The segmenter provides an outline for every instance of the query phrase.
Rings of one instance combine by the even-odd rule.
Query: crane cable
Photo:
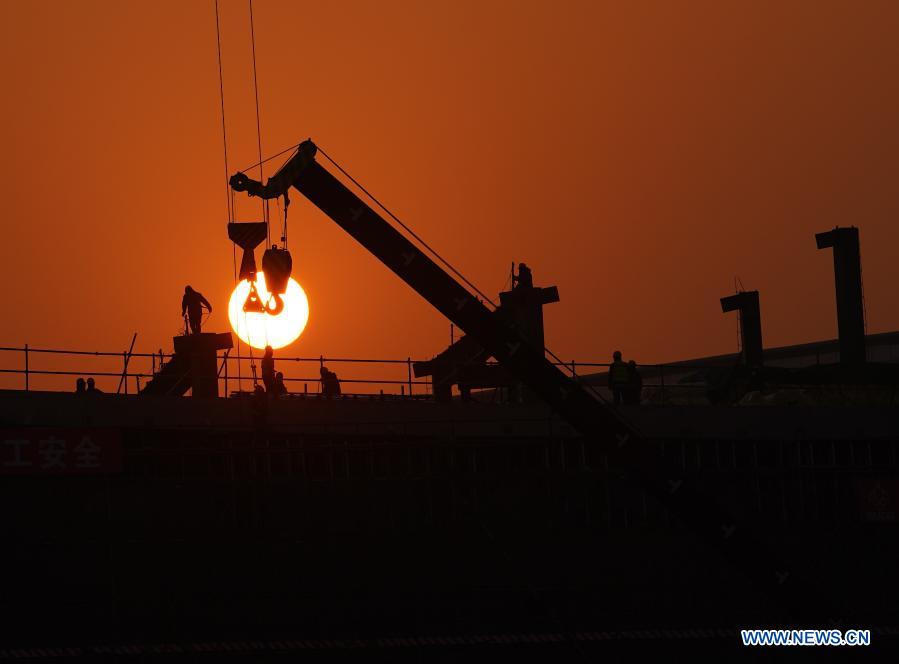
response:
[[[247,167],[239,171],[245,173],[252,169],[275,159],[276,158],[289,152],[296,152],[296,151],[302,143],[298,143],[290,146],[279,152]],[[290,160],[290,156],[284,163]]]
[[[262,162],[260,113],[257,74],[256,56],[255,45],[255,35],[253,13],[253,1],[249,0],[249,13],[251,33],[252,64],[255,101],[257,136],[257,140],[260,182],[263,182],[263,171]],[[262,204],[263,218],[266,224],[267,234],[267,247],[271,247],[270,229],[268,213],[268,205],[267,200],[261,199]]]
[[[410,228],[405,224],[346,171],[318,145],[316,145],[317,151],[321,154],[370,199],[445,266],[454,274],[472,289],[485,301],[497,309],[496,304],[436,251],[430,246]]]
[[[220,21],[219,7],[218,0],[215,0],[215,9],[218,63],[220,86],[220,106],[221,110],[225,179],[227,212],[229,225],[234,219],[234,193],[229,184],[229,174],[225,109],[224,95]],[[242,391],[242,375],[240,355],[240,338],[238,335],[237,344],[238,391]],[[234,284],[238,282],[236,263],[236,245],[232,243],[232,259],[234,279]]]
[[[225,182],[226,192],[226,204],[229,224],[233,219],[233,214],[231,193],[231,189],[228,183],[229,174],[225,111],[223,81],[223,74],[220,29],[220,21],[218,0],[215,0],[215,12],[216,22],[217,44],[218,64],[220,88],[220,100],[222,131],[224,155]]]

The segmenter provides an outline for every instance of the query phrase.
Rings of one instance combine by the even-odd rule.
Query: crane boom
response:
[[[491,310],[315,160],[316,146],[309,139],[300,145],[295,155],[264,185],[239,172],[230,178],[232,189],[264,198],[286,197],[290,186],[294,187],[463,331],[477,341],[513,375],[531,389],[588,440],[594,442],[608,458],[610,465],[619,468],[695,531],[716,546],[730,560],[776,597],[798,583],[797,579],[757,537],[751,537],[749,527],[739,527],[717,501],[696,491],[680,466],[667,462],[656,443],[645,440],[636,428],[620,417],[618,413],[547,359],[543,348],[532,347],[511,321],[504,318],[501,310]]]

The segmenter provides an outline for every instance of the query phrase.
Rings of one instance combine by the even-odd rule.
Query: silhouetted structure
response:
[[[462,336],[459,340],[429,361],[413,363],[413,370],[416,377],[431,376],[435,399],[439,401],[451,400],[453,384],[457,384],[463,401],[469,399],[472,389],[508,387],[515,391],[519,400],[525,394],[518,382],[503,366],[487,363],[491,356],[480,343],[468,336]],[[544,343],[543,305],[560,301],[557,287],[534,287],[532,272],[524,263],[519,263],[518,275],[513,275],[513,289],[500,293],[500,304],[496,313],[516,328],[532,347],[543,350]]]
[[[722,312],[738,311],[740,316],[741,350],[743,360],[747,366],[754,367],[763,365],[763,348],[760,315],[759,292],[755,291],[743,291],[720,299]]]
[[[261,367],[261,375],[266,391],[271,392],[275,382],[275,372],[274,365],[273,350],[271,346],[266,346],[264,350],[264,354],[260,363]]]
[[[616,643],[607,630],[658,630],[745,624],[778,608],[743,573],[691,538],[682,525],[630,482],[621,466],[610,462],[594,440],[576,435],[545,406],[477,405],[462,416],[456,404],[351,400],[289,402],[267,399],[269,435],[251,428],[251,399],[165,402],[104,396],[88,406],[95,425],[109,426],[121,443],[121,470],[75,477],[42,476],[42,456],[34,456],[33,477],[2,477],[5,498],[0,507],[6,545],[0,548],[4,578],[0,650],[67,644],[148,644],[135,661],[187,660],[202,645],[265,637],[271,646],[226,654],[232,660],[290,659],[288,639],[299,639],[295,659],[368,657],[352,640],[414,635],[394,650],[376,649],[373,660],[428,660],[430,635],[526,635],[504,646],[496,642],[484,660],[522,652],[526,661],[560,661],[541,649],[557,639],[571,653],[573,634],[596,634],[581,645]],[[790,578],[827,571],[827,591],[846,608],[844,622],[895,624],[898,575],[892,574],[898,538],[894,460],[899,458],[899,422],[890,408],[860,415],[854,408],[634,408],[627,416],[678,465],[670,490],[691,482],[732,505],[766,532],[765,544],[797,561]],[[67,393],[0,391],[0,421],[26,438],[31,426],[59,426],[71,432],[68,463],[74,470],[85,416],[84,400]],[[810,601],[790,619],[806,624],[826,624],[828,610]],[[740,632],[727,631],[718,639],[732,649],[713,662],[731,662]],[[175,632],[180,653],[154,653],[149,648],[169,642]],[[441,662],[468,656],[459,639]],[[618,643],[631,650],[643,642],[636,633]],[[553,634],[543,646],[531,640],[535,634]],[[0,463],[14,459],[8,444]],[[36,429],[31,446],[48,434]],[[706,643],[695,633],[683,641]]]
[[[184,316],[186,311],[189,320],[190,330],[191,334],[201,334],[201,329],[202,311],[204,307],[211,313],[212,311],[212,306],[201,293],[197,292],[189,285],[185,287],[185,292],[182,301],[182,316]]]
[[[270,301],[267,305],[267,310],[271,315],[276,315],[283,311],[284,303],[281,296],[286,292],[292,269],[292,260],[290,252],[285,248],[280,248],[274,245],[264,252],[262,262],[266,287],[271,296]]]
[[[228,235],[230,240],[243,249],[239,275],[239,280],[248,280],[252,283],[255,279],[257,270],[253,250],[267,238],[267,224],[263,222],[246,222],[242,223],[228,223]]]
[[[613,361],[610,365],[608,373],[608,385],[613,395],[613,401],[616,405],[621,403],[629,382],[630,374],[627,364],[623,361],[621,352],[616,350],[613,354]]]
[[[244,312],[261,313],[265,308],[257,292],[255,284],[257,269],[255,261],[254,248],[267,238],[268,228],[266,222],[252,222],[234,223],[228,223],[228,234],[230,239],[243,250],[239,274],[239,279],[248,281],[250,285],[250,290],[245,301],[242,306]]]
[[[233,348],[233,340],[230,333],[202,333],[194,335],[173,337],[175,354],[143,388],[140,394],[151,395],[169,395],[182,396],[190,389],[194,397],[218,397],[218,371],[216,353],[220,350]]]
[[[320,369],[321,382],[322,388],[322,395],[326,397],[333,397],[341,395],[341,389],[338,377],[335,373],[322,366]]]
[[[270,247],[263,253],[262,264],[266,287],[271,296],[269,303],[262,302],[255,287],[255,280],[257,271],[254,254],[254,250],[267,236],[267,224],[263,222],[251,222],[247,223],[229,223],[228,228],[229,239],[242,248],[243,252],[239,276],[241,280],[248,280],[250,284],[250,291],[243,307],[243,311],[260,313],[266,311],[276,316],[283,310],[284,304],[281,296],[286,292],[292,269],[292,259],[290,253],[286,248]],[[287,201],[285,195],[285,215]]]
[[[866,362],[865,339],[865,324],[861,267],[859,233],[856,227],[841,228],[837,227],[831,231],[815,234],[818,249],[833,248],[833,256],[839,340],[840,344],[840,362],[847,364],[857,364]]]
[[[505,369],[498,364],[487,364],[489,355],[480,344],[471,337],[463,336],[431,360],[412,363],[415,377],[432,376],[433,393],[436,401],[447,402],[452,399],[452,385],[457,384],[463,400],[469,400],[472,388],[497,387],[508,387],[514,382]]]

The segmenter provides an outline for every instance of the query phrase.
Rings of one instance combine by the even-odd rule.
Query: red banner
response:
[[[122,471],[121,435],[118,429],[82,428],[24,428],[0,430],[0,475],[88,475],[117,473]]]

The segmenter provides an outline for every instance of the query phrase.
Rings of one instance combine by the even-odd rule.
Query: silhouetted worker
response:
[[[276,376],[275,377],[273,350],[271,346],[265,346],[264,353],[261,363],[261,376],[267,392],[271,393],[274,385]]]
[[[201,331],[202,310],[204,306],[211,314],[212,310],[211,305],[202,294],[194,290],[189,285],[185,287],[185,292],[182,301],[182,317],[187,313],[191,334],[199,334]]]
[[[638,372],[636,363],[633,359],[627,362],[628,374],[628,381],[624,393],[624,404],[639,405],[641,401],[642,387],[642,378]]]
[[[518,268],[518,274],[512,276],[513,288],[533,288],[533,282],[532,273],[529,267],[523,263],[519,263]]]
[[[251,410],[254,426],[257,428],[264,428],[267,422],[268,408],[268,396],[262,385],[256,384],[251,399]]]
[[[93,377],[89,377],[87,380],[87,386],[86,393],[91,394],[99,394],[103,392],[95,387],[95,381]]]
[[[322,366],[320,369],[320,373],[322,386],[322,395],[326,397],[338,396],[341,394],[341,390],[338,378],[336,373],[329,371],[326,367]]]
[[[630,376],[628,366],[622,359],[621,351],[615,351],[613,354],[613,361],[609,368],[608,377],[608,383],[613,395],[614,404],[620,404],[622,401],[623,393],[627,386],[629,377]]]
[[[86,391],[86,382],[83,377],[79,377],[76,381],[76,387],[75,394],[84,394]]]
[[[284,381],[284,377],[282,372],[278,372],[275,377],[273,384],[268,393],[274,398],[289,394]]]

